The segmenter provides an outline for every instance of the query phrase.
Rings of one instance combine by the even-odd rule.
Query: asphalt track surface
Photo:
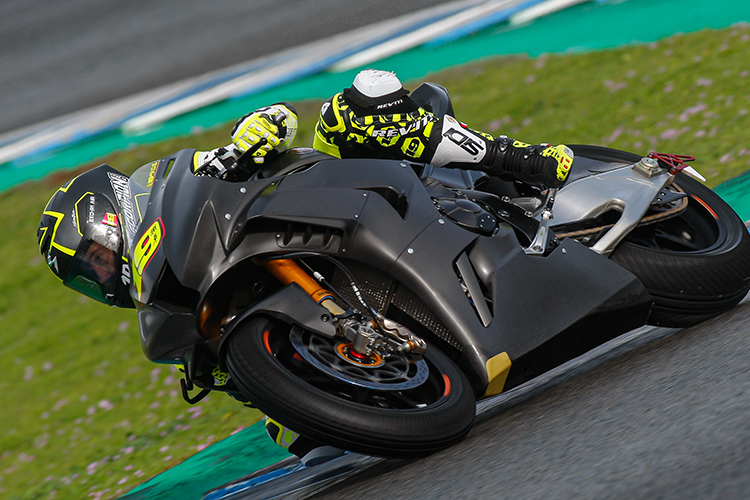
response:
[[[750,305],[746,301],[733,311],[686,330],[656,329],[639,337],[627,347],[610,351],[591,366],[566,370],[529,391],[529,397],[521,397],[486,412],[465,441],[441,453],[416,461],[385,461],[311,498],[322,499],[366,498],[373,500],[401,498],[438,499],[745,499],[750,498],[750,341]]]
[[[122,1],[101,0],[1,0],[0,5],[0,105],[0,134],[78,110],[239,63],[336,34],[450,1],[446,0],[245,0],[135,0]]]

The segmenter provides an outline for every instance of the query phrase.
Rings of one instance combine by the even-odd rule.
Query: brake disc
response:
[[[303,359],[319,370],[338,380],[369,389],[387,391],[397,391],[410,389],[420,386],[429,378],[429,368],[424,360],[415,361],[408,359],[407,355],[392,354],[381,357],[371,364],[364,362],[356,362],[341,353],[346,349],[346,345],[334,339],[330,339],[311,334],[304,335],[306,331],[296,326],[291,329],[290,340],[293,346]]]

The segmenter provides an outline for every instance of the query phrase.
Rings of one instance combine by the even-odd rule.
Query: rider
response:
[[[416,104],[394,73],[369,69],[360,72],[355,78],[352,86],[333,96],[323,104],[315,131],[314,148],[342,159],[356,157],[406,159],[442,167],[483,171],[492,176],[555,188],[564,185],[573,161],[573,152],[564,145],[531,145],[503,136],[494,138],[489,134],[470,129],[450,115],[438,116]],[[288,147],[296,130],[297,115],[289,103],[282,103],[247,114],[237,122],[231,133],[234,144],[241,154],[264,137],[269,142],[253,153],[256,162],[261,162],[269,152]]]
[[[468,128],[450,115],[438,116],[415,104],[394,73],[366,69],[356,76],[352,86],[335,95],[323,104],[315,132],[314,147],[333,156],[406,159],[446,167],[483,171],[492,176],[560,188],[566,180],[574,155],[565,145],[549,146],[530,145],[502,136],[497,138]],[[131,277],[130,266],[126,253],[129,238],[135,234],[137,224],[128,189],[128,178],[109,166],[84,173],[62,186],[52,197],[45,208],[37,234],[40,248],[51,270],[68,286],[108,305],[134,307],[130,294]],[[209,151],[195,153],[193,164],[193,173],[222,177],[239,156],[249,150],[255,163],[263,163],[266,158],[289,148],[297,131],[297,114],[290,103],[278,103],[254,111],[240,118],[231,131],[232,144]],[[285,428],[268,418],[266,425],[269,434],[275,441],[300,457],[308,465],[341,454],[340,450],[322,446]]]

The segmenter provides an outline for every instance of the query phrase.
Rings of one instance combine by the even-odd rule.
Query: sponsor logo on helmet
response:
[[[123,284],[127,286],[131,283],[131,272],[129,264],[127,262],[123,262],[122,266],[121,279]]]
[[[131,237],[135,234],[137,223],[134,210],[129,182],[129,178],[123,175],[108,172],[110,182],[125,219],[125,224],[128,232]]]
[[[101,223],[112,227],[117,227],[117,216],[118,215],[107,212],[104,216],[104,217]]]
[[[95,198],[92,194],[89,198],[88,212],[87,219],[86,223],[93,223],[95,219],[95,206],[96,202]]]

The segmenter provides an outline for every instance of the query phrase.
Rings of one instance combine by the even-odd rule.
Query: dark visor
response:
[[[122,254],[122,237],[118,218],[110,202],[102,195],[92,195],[88,201],[88,205],[85,215],[79,211],[79,221],[83,228],[83,236],[75,255],[74,260],[63,281],[68,286],[96,300],[111,305],[114,301]],[[87,217],[85,224],[81,219],[82,215]]]

